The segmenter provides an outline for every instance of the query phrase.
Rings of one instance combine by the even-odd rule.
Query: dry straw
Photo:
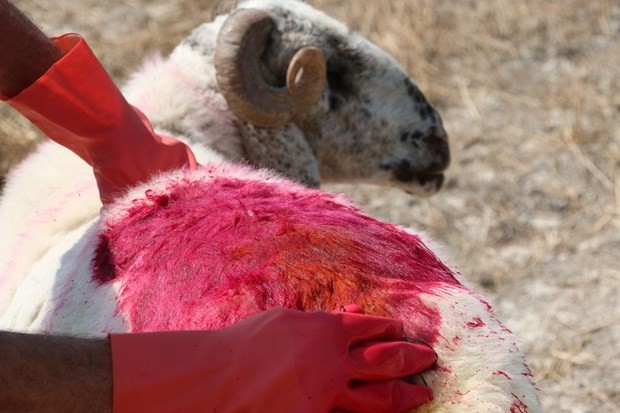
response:
[[[415,200],[395,190],[387,192],[370,187],[330,187],[350,193],[376,216],[407,226],[422,228],[444,245],[448,257],[469,280],[491,298],[500,316],[519,336],[543,393],[543,401],[549,412],[620,412],[620,270],[620,15],[620,3],[614,0],[389,0],[317,0],[313,2],[394,54],[443,114],[455,155],[450,179],[444,191],[430,200]],[[209,17],[211,4],[204,0],[60,0],[24,0],[19,2],[51,35],[71,30],[83,33],[118,81],[137,68],[141,58],[157,50],[168,52],[191,28]],[[0,110],[0,167],[5,168],[29,148],[34,133],[4,108]]]

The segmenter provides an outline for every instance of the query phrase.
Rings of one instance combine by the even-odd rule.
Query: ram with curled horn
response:
[[[234,162],[245,161],[277,171],[311,187],[330,180],[374,182],[398,186],[412,193],[431,194],[440,188],[449,159],[448,143],[441,119],[397,63],[382,50],[303,1],[250,0],[235,2],[235,8],[198,28],[166,58],[151,59],[124,88],[129,101],[145,112],[159,130],[189,142],[202,167],[164,172],[120,195],[102,209],[90,166],[54,143],[45,143],[10,176],[0,208],[0,329],[85,335],[106,333],[220,328],[276,305],[312,311],[350,302],[358,303],[369,313],[403,319],[407,334],[432,344],[439,357],[437,367],[411,380],[424,380],[433,390],[435,399],[423,410],[432,413],[541,411],[531,373],[510,332],[496,318],[486,301],[460,281],[460,277],[434,255],[421,238],[402,228],[370,218],[346,198],[303,186],[270,172]]]
[[[148,63],[129,83],[124,90],[129,99],[144,111],[158,127],[186,137],[188,141],[217,151],[230,159],[244,159],[257,166],[270,168],[312,187],[327,182],[366,182],[399,187],[410,193],[421,195],[434,194],[442,185],[450,157],[447,136],[439,115],[397,62],[384,51],[338,22],[302,1],[249,0],[224,2],[217,5],[215,21],[200,26],[164,61]],[[152,97],[152,83],[171,86],[157,92],[157,103]]]

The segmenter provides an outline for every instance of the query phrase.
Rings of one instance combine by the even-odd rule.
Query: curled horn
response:
[[[326,65],[324,56],[321,50],[315,47],[305,47],[297,51],[291,60],[287,72],[286,87],[277,87],[269,84],[262,75],[260,62],[275,24],[272,16],[269,12],[253,9],[239,9],[228,17],[218,35],[215,56],[215,64],[218,86],[236,117],[260,127],[276,127],[288,123],[311,108],[321,95],[324,87],[326,75]]]

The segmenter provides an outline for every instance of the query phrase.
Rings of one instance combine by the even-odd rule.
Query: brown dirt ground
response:
[[[395,55],[442,113],[451,138],[454,160],[445,190],[429,200],[414,199],[398,191],[369,187],[333,186],[328,189],[347,192],[376,217],[423,230],[444,244],[451,261],[473,284],[492,300],[501,319],[518,334],[542,391],[542,400],[549,412],[620,412],[620,141],[620,2],[616,0],[464,0],[457,2],[446,0],[315,0],[314,4],[344,21]],[[139,64],[142,57],[157,51],[168,52],[192,27],[209,18],[210,0],[57,0],[19,0],[19,4],[51,35],[73,30],[84,34],[115,78],[120,81]],[[27,150],[36,133],[5,107],[0,109],[0,168],[6,169],[19,158],[20,146]]]

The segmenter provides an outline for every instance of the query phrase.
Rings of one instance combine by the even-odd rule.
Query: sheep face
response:
[[[318,186],[320,182],[365,182],[394,185],[414,194],[432,194],[441,187],[450,159],[447,135],[439,115],[397,62],[383,50],[350,30],[344,25],[301,1],[250,0],[227,2],[228,13],[197,29],[181,46],[197,51],[205,58],[214,61],[219,91],[224,95],[233,113],[240,121],[236,123],[244,157],[257,166],[272,168],[309,186]],[[318,49],[322,62],[314,62],[291,75],[291,68],[300,50],[310,47]],[[232,34],[234,38],[227,43],[243,44],[224,65],[219,63],[226,41],[221,39]],[[303,93],[294,90],[296,83],[290,76],[317,78],[316,83]],[[222,73],[236,70],[240,72],[231,83]],[[296,99],[314,96],[298,108]],[[247,114],[248,106],[256,106],[260,112]],[[252,56],[238,57],[249,50],[254,51]],[[262,93],[273,93],[265,99],[256,96]],[[257,84],[252,83],[256,77],[262,78]],[[263,38],[251,44],[249,39]]]
[[[366,48],[347,49],[347,45],[337,41],[334,53],[327,62],[327,81],[325,93],[315,111],[302,122],[307,138],[313,147],[320,167],[321,178],[327,181],[341,180],[364,181],[398,186],[408,192],[420,195],[433,193],[440,189],[450,158],[447,135],[439,115],[428,102],[424,96],[394,61],[377,48],[368,43]]]
[[[324,52],[326,63],[326,82],[320,98],[312,108],[294,121],[311,147],[317,162],[321,181],[367,181],[384,184],[388,183],[417,194],[435,193],[443,184],[443,173],[449,162],[447,135],[442,125],[441,118],[395,60],[381,49],[362,37],[351,32],[340,23],[299,1],[280,2],[270,9],[276,23],[263,59],[272,84],[283,85],[286,79],[286,69],[295,51],[307,45],[314,45]],[[259,6],[260,1],[243,3],[248,7]]]

